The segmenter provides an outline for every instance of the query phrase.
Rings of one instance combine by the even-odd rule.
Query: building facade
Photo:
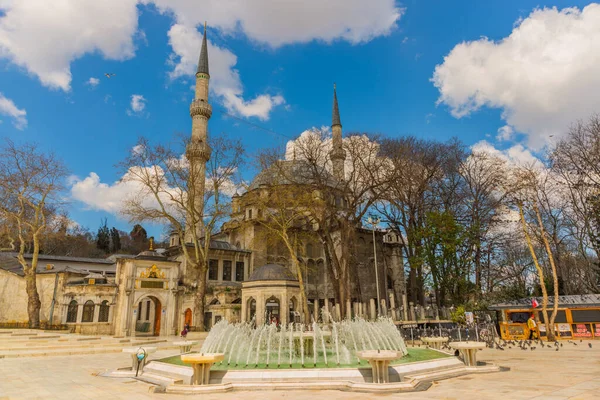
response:
[[[203,316],[196,309],[198,275],[195,270],[188,267],[180,246],[190,246],[190,231],[183,240],[176,236],[170,238],[169,247],[159,252],[151,248],[137,255],[117,255],[104,259],[40,256],[37,279],[41,302],[41,322],[50,325],[67,325],[73,332],[123,336],[150,335],[161,336],[178,334],[184,326],[209,328],[223,318],[232,321],[248,320],[260,311],[256,321],[267,322],[266,311],[272,316],[282,316],[286,322],[298,312],[299,284],[290,278],[294,274],[282,274],[281,268],[291,270],[290,255],[278,244],[262,240],[264,228],[259,222],[263,210],[255,204],[256,196],[267,196],[287,184],[273,180],[273,171],[266,170],[257,175],[247,192],[233,197],[231,218],[210,243],[207,277],[208,282]],[[386,308],[406,310],[405,279],[398,235],[357,227],[353,272],[352,303],[365,305],[378,297],[377,288]],[[196,76],[195,96],[190,106],[193,133],[185,154],[196,176],[205,176],[206,162],[210,159],[211,150],[208,144],[208,124],[212,111],[209,101],[209,67],[206,32],[206,26]],[[304,280],[313,318],[320,319],[322,309],[331,310],[335,305],[335,298],[322,243],[313,239],[308,239],[301,243],[302,253],[298,255],[304,274]],[[4,253],[0,259],[0,326],[27,324],[27,300],[22,270],[14,254]],[[342,146],[342,128],[336,92],[334,87],[332,125],[333,149],[329,155],[333,166],[332,179],[344,180],[344,162],[346,155]],[[264,265],[266,270],[275,270],[287,279],[272,280],[271,287],[259,279],[265,272],[257,272]],[[198,193],[204,193],[204,179],[196,179],[192,188]],[[201,216],[203,196],[196,196],[199,200],[194,205]],[[290,162],[290,168],[296,168],[301,164]],[[196,237],[202,237],[204,232],[196,232]]]

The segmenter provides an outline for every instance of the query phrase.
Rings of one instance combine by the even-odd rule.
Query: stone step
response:
[[[185,384],[191,384],[193,375],[193,369],[190,367],[171,364],[161,362],[157,361],[150,361],[144,368],[144,373],[150,373],[156,375],[162,376],[173,379],[180,380]]]
[[[428,372],[421,373],[413,375],[408,375],[404,376],[402,380],[403,382],[420,381],[429,380],[442,379],[456,376],[465,374],[466,370],[465,365],[456,367],[439,370]]]
[[[155,385],[165,387],[176,384],[183,384],[183,380],[179,379],[175,379],[152,373],[144,372],[140,374],[135,378],[138,380]]]
[[[71,348],[47,350],[48,349],[34,349],[17,351],[5,350],[0,351],[0,358],[36,357],[62,356],[69,355],[101,354],[104,353],[120,353],[126,347],[135,347],[136,345],[131,346],[107,347],[95,348],[91,348],[71,349]],[[180,347],[166,343],[164,345],[158,346],[158,350],[178,350]],[[145,344],[137,344],[141,346]]]
[[[104,342],[84,343],[79,342],[73,343],[57,343],[51,342],[49,343],[45,343],[33,345],[28,344],[16,346],[4,346],[0,345],[0,352],[9,350],[12,351],[35,350],[40,349],[48,350],[63,349],[77,349],[84,348],[89,349],[94,348],[99,348],[120,347],[118,348],[146,345],[149,343],[145,342]]]

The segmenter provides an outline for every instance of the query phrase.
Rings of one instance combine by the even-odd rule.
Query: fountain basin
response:
[[[389,383],[389,366],[391,361],[403,356],[402,352],[390,350],[368,350],[366,351],[360,351],[356,353],[358,358],[367,360],[371,366],[372,370],[372,383]]]

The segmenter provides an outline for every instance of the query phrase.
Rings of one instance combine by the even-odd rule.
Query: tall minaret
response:
[[[343,181],[345,177],[344,167],[344,163],[346,155],[345,151],[343,150],[342,137],[342,127],[340,119],[335,83],[334,85],[333,107],[332,118],[332,149],[330,153],[330,158],[333,165],[333,176],[339,181]]]
[[[193,199],[193,204],[189,205],[195,209],[195,211],[192,216],[188,216],[188,227],[194,222],[196,222],[196,231],[198,239],[203,236],[202,229],[198,222],[193,220],[192,217],[196,219],[203,215],[206,166],[211,154],[211,149],[208,143],[208,138],[207,125],[212,113],[212,108],[208,102],[209,88],[209,70],[207,44],[207,28],[205,22],[201,51],[196,74],[196,78],[195,97],[190,106],[190,115],[192,119],[192,136],[186,150],[186,155],[190,165],[189,190],[191,194],[189,199]],[[186,242],[191,242],[190,235],[187,235]]]

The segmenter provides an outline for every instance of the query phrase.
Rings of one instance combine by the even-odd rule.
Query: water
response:
[[[233,324],[223,319],[214,326],[207,337],[200,351],[204,353],[225,353],[224,363],[251,368],[276,368],[281,366],[282,361],[290,366],[317,367],[356,365],[356,352],[366,350],[395,350],[407,355],[407,349],[399,331],[389,318],[381,318],[376,321],[367,321],[360,318],[346,320],[320,324],[315,322],[305,330],[305,325],[292,323],[287,326],[280,326],[270,324],[254,327],[254,322]]]

